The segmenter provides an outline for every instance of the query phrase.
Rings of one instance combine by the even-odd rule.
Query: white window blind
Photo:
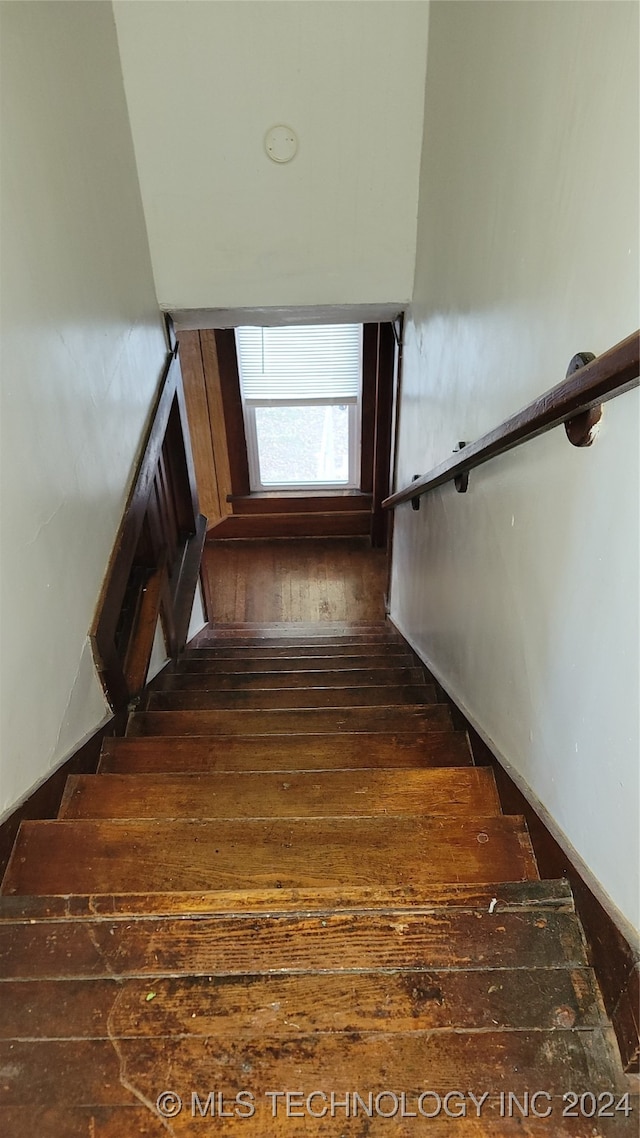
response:
[[[271,328],[243,327],[235,330],[241,390],[244,400],[275,400],[280,402],[328,400],[354,401],[359,397],[362,362],[362,325],[320,325]]]

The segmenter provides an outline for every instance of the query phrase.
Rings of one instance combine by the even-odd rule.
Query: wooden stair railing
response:
[[[605,353],[583,364],[589,353],[583,353],[572,359],[565,379],[476,441],[463,444],[453,455],[424,475],[418,476],[408,485],[385,499],[382,508],[391,509],[409,501],[415,506],[421,495],[450,481],[460,480],[456,488],[464,491],[471,470],[565,422],[568,435],[572,438],[571,425],[582,425],[582,417],[606,402],[638,386],[640,382],[640,333],[636,332]],[[588,431],[579,430],[574,445],[588,445],[590,440]]]
[[[124,709],[144,689],[157,625],[160,616],[169,655],[176,659],[185,645],[206,532],[206,519],[200,514],[177,348],[168,357],[154,413],[113,551],[91,633],[96,664],[110,704],[116,712]]]
[[[320,1138],[326,1134],[452,1138],[627,1137],[637,1132],[637,1102],[629,1092],[567,881],[541,881],[524,818],[503,814],[492,770],[474,767],[469,743],[405,642],[388,623],[356,626],[301,625],[212,629],[151,684],[145,706],[131,715],[127,737],[105,739],[99,774],[70,777],[57,820],[23,821],[0,895],[0,1129],[13,1138],[121,1138],[218,1132],[250,1138]]]

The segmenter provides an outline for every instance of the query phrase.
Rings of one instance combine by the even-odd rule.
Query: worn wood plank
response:
[[[441,732],[451,726],[450,712],[443,703],[420,706],[409,705],[362,707],[349,707],[285,710],[239,710],[154,711],[135,713],[129,720],[127,735],[131,737],[142,735],[198,735],[215,734],[240,736],[253,735],[286,735],[302,733],[327,733],[334,734],[382,731],[388,733],[413,731],[417,733]]]
[[[530,844],[522,819],[512,816],[465,819],[384,816],[367,818],[176,821],[47,820],[22,823],[2,886],[2,893],[46,893],[156,891],[277,886],[292,888],[317,885],[366,884],[373,880],[386,885],[420,882],[521,880],[538,876]]]
[[[58,816],[65,819],[88,818],[150,818],[311,817],[393,815],[449,815],[484,816],[499,815],[501,811],[493,774],[485,768],[404,769],[399,777],[397,769],[360,771],[346,770],[278,773],[256,772],[174,775],[103,774],[70,777]]]
[[[84,978],[156,977],[166,975],[200,976],[322,972],[369,972],[377,970],[412,970],[416,971],[559,968],[587,967],[586,948],[575,914],[558,911],[447,912],[442,910],[429,914],[413,914],[405,910],[398,913],[285,914],[280,916],[160,917],[151,916],[0,922],[0,959],[5,980]]]
[[[0,1105],[99,1104],[133,1104],[136,1095],[148,1103],[155,1102],[159,1091],[170,1087],[189,1102],[192,1088],[205,1098],[212,1087],[229,1089],[229,1097],[245,1087],[261,1100],[260,1113],[273,1124],[272,1101],[264,1098],[266,1090],[288,1088],[308,1093],[321,1087],[343,1096],[356,1088],[363,1094],[394,1088],[406,1089],[408,1110],[426,1088],[443,1096],[459,1085],[461,1071],[465,1072],[465,1086],[489,1089],[496,1105],[501,1089],[522,1093],[534,1085],[561,1096],[568,1085],[577,1092],[622,1089],[625,1083],[615,1074],[615,1042],[609,1029],[596,1029],[579,1032],[536,1031],[490,1032],[426,1032],[353,1034],[342,1036],[314,1033],[287,1039],[226,1040],[221,1048],[213,1040],[195,1037],[120,1040],[117,1048],[107,1040],[0,1043],[0,1063],[7,1073],[0,1084]],[[289,1133],[292,1119],[281,1108],[279,1133]],[[229,1132],[246,1133],[247,1119],[237,1118],[238,1128]],[[335,1115],[344,1122],[345,1109]],[[394,1107],[387,1101],[383,1111]]]
[[[70,896],[0,896],[0,922],[24,920],[30,921],[141,915],[219,916],[224,915],[282,915],[288,913],[312,913],[324,915],[338,913],[399,914],[407,910],[413,915],[458,910],[498,913],[531,910],[539,914],[547,910],[574,912],[574,901],[570,886],[564,879],[554,881],[536,880],[490,883],[430,883],[427,887],[410,884],[393,887],[371,885],[334,888],[318,887],[311,889],[266,889],[157,893],[101,894],[78,894]]]
[[[99,769],[101,773],[193,772],[247,770],[315,770],[344,768],[373,769],[378,767],[453,766],[472,765],[472,760],[466,733],[449,730],[431,733],[411,732],[307,735],[296,733],[274,736],[147,736],[106,739],[103,743]]]
[[[422,682],[414,685],[381,685],[336,687],[270,688],[245,691],[241,689],[218,691],[207,688],[191,687],[187,690],[165,690],[147,692],[146,707],[148,711],[209,710],[225,709],[234,710],[256,710],[341,707],[367,707],[433,704],[437,703],[435,688]]]
[[[182,1035],[214,1036],[218,1039],[275,1037],[318,1032],[328,1033],[463,1029],[582,1029],[607,1023],[593,970],[563,968],[427,972],[411,970],[387,973],[330,973],[281,976],[247,975],[239,977],[156,977],[153,983],[151,1000],[149,982],[141,979],[124,980],[5,981],[0,983],[0,1039],[147,1038]]]
[[[241,690],[248,691],[271,688],[328,688],[390,685],[422,685],[425,681],[423,671],[418,668],[383,668],[328,671],[295,671],[212,673],[182,669],[178,672],[163,672],[154,685],[154,689],[164,691],[232,691]]]
[[[41,1138],[121,1138],[134,1135],[138,1138],[165,1138],[167,1132],[201,1138],[206,1123],[196,1106],[196,1116],[191,1115],[191,1100],[188,1095],[186,1112],[171,1122],[171,1132],[148,1106],[58,1106],[0,1107],[0,1130],[14,1138],[33,1138],[34,1132]],[[427,1135],[431,1138],[550,1138],[549,1118],[490,1118],[488,1108],[478,1117],[470,1101],[468,1118],[409,1119],[410,1131],[405,1120],[385,1117],[364,1118],[369,1138],[407,1138],[407,1134]],[[225,1120],[223,1124],[226,1134],[243,1134],[248,1138],[306,1138],[313,1134],[327,1134],[327,1119],[295,1118],[271,1118],[269,1108],[266,1114],[262,1108],[249,1120]],[[628,1119],[619,1114],[613,1119],[590,1120],[588,1132],[583,1118],[573,1119],[562,1116],[563,1103],[554,1100],[552,1106],[553,1138],[615,1138],[637,1138],[638,1096],[631,1095],[632,1113]],[[201,1109],[206,1109],[207,1092],[201,1095]],[[223,1111],[228,1114],[229,1108],[223,1097]],[[321,1106],[316,1100],[312,1105],[316,1113]],[[211,1125],[217,1125],[215,1119],[210,1119]]]

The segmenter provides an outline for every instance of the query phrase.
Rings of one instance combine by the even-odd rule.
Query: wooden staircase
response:
[[[466,736],[453,729],[448,709],[403,640],[389,624],[333,625],[228,626],[209,631],[150,687],[145,706],[132,713],[126,737],[106,740],[98,775],[70,777],[57,820],[23,822],[3,883],[0,905],[0,1133],[15,1138],[128,1138],[141,1135],[367,1136],[625,1135],[637,1133],[637,1105],[620,1063],[567,883],[541,880],[523,818],[503,815],[491,769],[474,767]]]

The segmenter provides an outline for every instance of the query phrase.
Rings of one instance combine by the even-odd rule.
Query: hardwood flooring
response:
[[[203,571],[207,577],[211,609],[210,620],[214,623],[258,621],[271,622],[379,621],[384,619],[383,596],[386,585],[386,551],[371,549],[368,538],[336,539],[265,540],[213,542],[204,547]]]

